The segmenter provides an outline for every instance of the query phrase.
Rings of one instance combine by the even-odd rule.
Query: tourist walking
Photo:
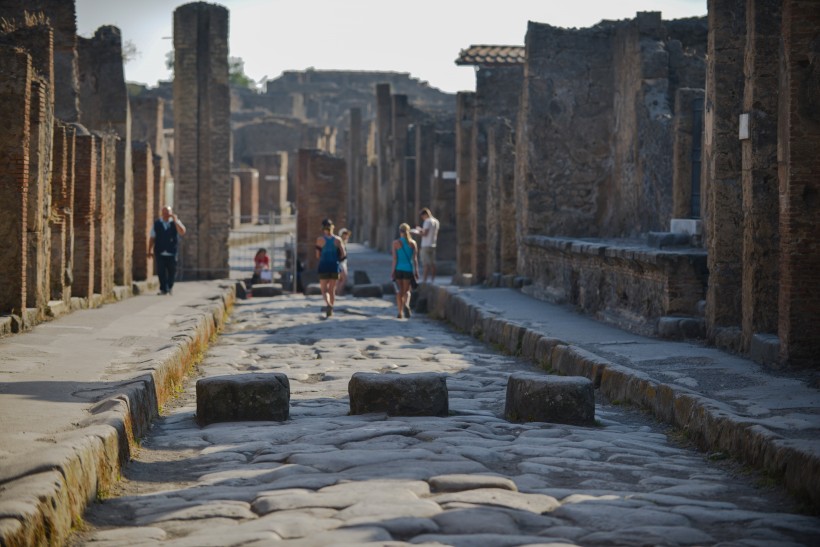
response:
[[[151,229],[148,247],[148,257],[154,257],[160,288],[159,295],[171,295],[176,275],[176,271],[179,237],[186,233],[186,228],[173,211],[171,205],[162,207],[160,218],[156,219]]]
[[[436,253],[437,237],[440,225],[439,220],[434,217],[429,208],[423,208],[420,212],[420,217],[422,221],[422,225],[415,228],[414,233],[421,234],[421,255],[423,271],[423,282],[427,282],[429,274],[431,282],[435,283],[436,269]]]
[[[344,293],[345,287],[348,277],[348,265],[347,244],[349,240],[351,232],[346,228],[342,228],[339,232],[339,236],[342,241],[344,254],[345,258],[340,261],[340,272],[339,279],[336,285],[336,295],[341,297]]]
[[[412,282],[418,280],[418,269],[417,246],[411,235],[411,227],[406,223],[402,223],[399,227],[399,238],[392,242],[392,278],[395,282],[396,288],[396,299],[398,311],[397,318],[411,317],[410,302]]]
[[[325,303],[326,318],[332,316],[335,299],[336,286],[341,268],[340,264],[346,257],[343,244],[341,238],[333,234],[334,226],[332,220],[326,218],[322,222],[322,235],[317,237],[315,245],[316,257],[319,261],[318,266],[318,273],[322,297]]]

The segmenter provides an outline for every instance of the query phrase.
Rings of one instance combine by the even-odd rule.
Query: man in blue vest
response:
[[[156,219],[151,230],[149,244],[148,256],[155,258],[160,287],[160,295],[172,294],[176,271],[179,236],[186,234],[186,229],[170,206],[163,206],[161,213],[161,218]]]

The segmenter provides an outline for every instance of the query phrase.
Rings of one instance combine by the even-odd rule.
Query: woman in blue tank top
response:
[[[392,277],[397,286],[396,298],[398,310],[397,318],[410,317],[410,299],[411,279],[418,279],[418,273],[417,246],[410,233],[410,226],[406,223],[402,223],[399,228],[400,237],[392,242]]]
[[[336,283],[339,278],[340,262],[346,259],[343,243],[340,238],[333,234],[334,226],[330,219],[324,219],[322,223],[323,234],[316,239],[315,246],[318,263],[318,272],[322,296],[325,303],[326,318],[332,315],[335,302]]]

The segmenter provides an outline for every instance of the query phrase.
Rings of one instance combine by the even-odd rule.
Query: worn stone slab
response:
[[[196,384],[197,420],[201,426],[217,422],[236,421],[286,421],[289,416],[290,388],[287,376],[282,373],[254,373],[211,377],[198,380]]]
[[[304,293],[306,295],[321,295],[321,288],[320,284],[316,283],[311,283],[306,286]]]
[[[367,272],[362,270],[355,270],[353,273],[353,281],[354,285],[367,285],[371,284],[370,278]]]
[[[354,415],[376,412],[384,412],[391,416],[447,416],[449,412],[448,395],[445,376],[437,373],[386,374],[356,372],[348,384],[350,403],[350,413]]]
[[[592,381],[584,377],[566,377],[520,372],[512,374],[508,380],[505,407],[505,418],[514,422],[545,422],[584,425],[590,425],[594,423],[595,410],[594,403],[594,390]]]
[[[370,297],[381,298],[384,293],[383,289],[381,285],[373,284],[357,284],[353,286],[351,293],[354,297]]]
[[[253,297],[268,297],[281,296],[283,293],[283,288],[281,284],[275,283],[264,283],[262,284],[254,284],[251,289],[251,293]]]

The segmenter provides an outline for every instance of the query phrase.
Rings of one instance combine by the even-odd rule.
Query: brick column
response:
[[[22,317],[26,305],[27,235],[27,209],[29,186],[29,165],[31,84],[34,75],[29,55],[17,49],[0,46],[0,73],[4,74],[0,82],[0,104],[5,122],[0,125],[0,160],[7,168],[0,170],[0,232],[4,234],[4,245],[0,245],[0,299],[0,313],[11,313]]]
[[[322,233],[322,219],[327,218],[333,219],[337,230],[348,224],[347,211],[348,186],[346,162],[342,159],[315,149],[300,149],[298,154],[297,181],[297,255],[302,258],[307,270],[314,270],[317,266],[314,250],[315,239]]]
[[[722,327],[739,326],[741,321],[742,254],[743,227],[741,175],[741,149],[738,137],[738,121],[742,106],[742,93],[744,80],[743,67],[745,40],[745,0],[708,0],[708,40],[705,111],[704,116],[704,153],[703,180],[704,214],[709,274],[706,313],[707,327],[712,337]]]
[[[473,199],[472,194],[474,186],[472,178],[474,174],[473,167],[473,141],[475,102],[475,93],[469,92],[458,92],[457,97],[456,142],[456,239],[457,245],[456,272],[460,274],[471,273],[472,263],[473,237],[471,221],[471,207]]]
[[[188,230],[181,243],[179,270],[181,280],[224,278],[229,277],[228,248],[231,185],[230,162],[230,96],[228,76],[228,10],[218,5],[197,2],[181,6],[174,11],[175,78],[173,86],[174,108],[174,155],[176,166],[174,170],[174,208]]]
[[[154,195],[154,158],[150,144],[142,141],[133,141],[132,146],[132,164],[133,170],[134,192],[133,251],[133,280],[142,281],[151,278],[154,274],[154,259],[148,257],[150,230],[159,208],[155,202]]]
[[[72,296],[90,299],[94,292],[95,252],[95,223],[98,140],[95,136],[88,133],[81,126],[77,126],[77,133],[75,143],[75,185],[74,216],[74,248],[72,264],[73,270]]]
[[[778,212],[779,204],[777,169],[777,126],[778,98],[776,93],[779,65],[779,40],[781,24],[781,0],[748,0],[747,5],[747,36],[745,60],[746,82],[743,99],[743,110],[749,117],[749,138],[742,140],[742,194],[744,216],[743,237],[742,308],[743,350],[748,351],[753,336],[758,333],[773,334],[777,332],[778,316],[779,265],[775,259],[779,252]]]
[[[820,252],[820,223],[817,218],[820,207],[820,130],[820,60],[817,55],[818,31],[820,27],[820,4],[806,0],[783,0],[782,33],[785,58],[782,63],[779,84],[780,105],[778,150],[780,198],[780,254],[779,331],[781,360],[792,365],[817,369],[820,352]]]
[[[70,276],[71,268],[71,245],[73,241],[73,216],[74,172],[74,128],[56,120],[53,138],[51,205],[51,262],[50,267],[51,299],[69,303],[71,292]]]
[[[130,140],[116,139],[116,187],[115,192],[116,198],[114,244],[114,284],[127,287],[130,292],[133,280],[133,258],[135,246],[134,237],[135,210],[134,183],[134,170],[132,164],[133,159],[132,155],[133,151]]]

